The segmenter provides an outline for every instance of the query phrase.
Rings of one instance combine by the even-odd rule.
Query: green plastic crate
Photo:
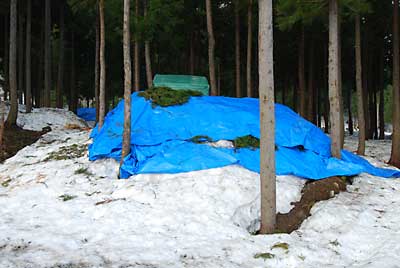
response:
[[[187,89],[199,91],[205,96],[209,95],[209,86],[207,78],[202,76],[180,75],[166,75],[156,74],[154,78],[153,83],[155,87],[160,87],[162,86],[171,88],[177,90]]]

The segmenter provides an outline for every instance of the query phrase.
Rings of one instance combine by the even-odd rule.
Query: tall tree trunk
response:
[[[135,76],[134,77],[134,89],[135,91],[139,91],[140,87],[140,62],[139,43],[137,33],[135,33],[134,52],[134,64],[135,62],[134,72]],[[139,11],[139,0],[136,0],[135,5],[135,20],[136,24],[138,23]]]
[[[337,25],[338,29],[338,75],[339,95],[339,101],[340,109],[339,120],[340,128],[339,126],[340,132],[340,148],[343,149],[344,147],[344,132],[345,128],[344,123],[344,108],[342,80],[342,52],[341,31],[341,18],[339,10],[338,12],[338,21]]]
[[[215,41],[213,29],[212,14],[212,9],[211,0],[205,0],[206,4],[207,27],[208,37],[208,45],[209,67],[209,71],[211,90],[211,95],[216,97],[217,93],[216,77],[215,72],[215,58],[214,54],[215,50]]]
[[[315,103],[314,96],[314,47],[314,43],[311,37],[310,36],[309,55],[309,60],[308,67],[309,65],[308,78],[308,92],[307,97],[308,95],[307,114],[307,119],[311,122],[315,124],[316,124],[315,120],[315,116],[314,101]]]
[[[130,153],[130,148],[131,144],[130,140],[131,132],[131,79],[131,66],[130,43],[130,21],[129,23],[130,15],[130,0],[124,0],[123,30],[123,43],[124,65],[124,126],[123,135],[122,152],[120,164],[122,168],[124,162],[124,158]]]
[[[393,106],[392,104],[393,110],[392,121],[393,127],[392,142],[392,146],[391,157],[389,163],[399,168],[400,168],[400,83],[400,72],[399,67],[400,63],[399,54],[399,12],[398,10],[399,6],[398,1],[394,1],[393,24]]]
[[[24,80],[24,16],[22,7],[22,3],[21,1],[19,7],[18,11],[19,15],[18,26],[18,57],[17,55],[18,61],[18,73],[17,92],[20,104],[23,104],[23,95],[24,89],[23,91],[24,85],[23,86]]]
[[[4,88],[3,86],[4,92],[4,101],[5,99],[6,101],[9,90],[9,41],[9,22],[10,18],[8,13],[3,17],[5,17],[4,26],[4,32],[5,36],[4,41],[4,59],[3,64],[5,77],[4,78]]]
[[[273,233],[275,229],[276,219],[276,185],[275,162],[275,135],[273,130],[275,129],[274,94],[273,52],[273,28],[272,19],[273,13],[272,0],[259,0],[259,88],[260,110],[260,151],[261,207],[261,225],[260,234]]]
[[[248,28],[247,35],[247,63],[246,67],[247,93],[247,97],[252,97],[252,46],[252,22],[253,4],[253,0],[248,0],[248,6],[247,17],[248,21],[247,22],[247,30]]]
[[[27,8],[26,39],[26,79],[25,77],[26,83],[26,112],[30,114],[32,107],[32,99],[31,78],[31,23],[32,5],[31,0],[27,0]]]
[[[45,75],[44,96],[43,100],[44,102],[44,106],[49,107],[51,106],[51,101],[50,96],[52,80],[51,79],[51,40],[51,7],[50,5],[51,1],[49,0],[45,0]]]
[[[95,60],[95,84],[94,82],[95,88],[95,92],[96,122],[99,122],[99,111],[100,107],[99,92],[99,86],[100,80],[99,82],[100,72],[100,33],[99,12],[99,5],[96,5],[96,23],[95,27],[96,27],[95,33],[96,37]]]
[[[350,89],[349,88],[347,92],[348,106],[348,123],[349,135],[353,135],[354,133],[353,119],[352,112],[352,90]]]
[[[299,110],[300,114],[302,117],[306,117],[306,96],[305,91],[306,87],[305,82],[305,35],[304,26],[302,26],[300,39],[298,57],[299,55],[298,64],[298,71],[299,91],[300,105]]]
[[[239,5],[239,1],[235,0],[235,51],[235,57],[236,85],[236,97],[239,98],[241,97],[241,82],[240,53],[240,22]]]
[[[64,10],[65,6],[63,1],[61,1],[60,4],[60,29],[59,52],[58,73],[57,89],[56,94],[56,107],[59,108],[63,108],[63,102],[64,82],[64,46],[65,48],[64,41],[65,30],[64,15]]]
[[[17,53],[17,10],[17,0],[10,0],[10,34],[9,55],[10,53],[9,60],[9,68],[10,90],[10,110],[7,119],[6,124],[11,126],[12,125],[16,125],[17,116],[18,112],[18,106],[17,83],[17,59],[16,61]]]
[[[39,63],[37,70],[37,82],[36,101],[37,99],[36,106],[39,107],[43,107],[44,105],[44,53],[44,49],[43,45],[40,45],[39,50],[39,59],[38,63]],[[44,20],[45,20],[43,15],[42,13],[42,18],[40,21],[40,44],[44,44]]]
[[[382,51],[380,55],[380,63],[379,74],[380,78],[379,87],[380,85],[379,92],[379,139],[385,139],[385,129],[384,108],[385,103],[384,96],[384,66],[385,55],[384,54],[385,52],[383,48]]]
[[[338,5],[338,0],[329,0],[329,92],[330,110],[331,132],[331,141],[332,139],[331,150],[332,156],[337,158],[341,158],[341,125],[340,121],[341,113],[341,106],[339,74],[339,38]]]
[[[147,84],[149,89],[150,88],[153,87],[153,78],[151,60],[150,45],[150,41],[146,40],[145,43],[145,52],[146,70]],[[148,8],[148,1],[146,0],[143,2],[145,3],[144,10],[144,14],[145,18],[147,16]],[[192,51],[191,52],[191,63],[192,61]],[[192,46],[191,49],[192,50]]]
[[[102,127],[104,123],[105,111],[106,102],[105,97],[105,81],[106,77],[105,58],[105,45],[104,12],[104,0],[99,0],[99,5],[100,27],[100,73],[99,106],[99,116],[98,129],[99,131]]]
[[[328,83],[328,57],[327,53],[328,47],[325,42],[324,45],[324,59],[323,78],[324,98],[324,115],[323,113],[325,128],[324,126],[324,131],[325,133],[329,133],[329,128],[330,124],[329,119],[330,110],[329,97],[329,87],[327,81]]]
[[[75,36],[74,32],[72,32],[71,41],[71,68],[70,87],[70,97],[69,110],[75,113],[77,112],[77,106],[78,102],[77,93],[76,74],[75,55]]]
[[[364,94],[362,79],[362,67],[361,44],[361,33],[360,20],[360,16],[361,15],[357,14],[355,20],[355,43],[356,65],[356,79],[357,101],[357,111],[359,131],[358,138],[358,147],[357,152],[360,156],[365,154],[365,149],[366,129],[365,124],[364,105],[364,101],[363,92]]]
[[[191,33],[190,40],[190,48],[189,65],[189,73],[192,75],[194,75],[194,64],[195,58],[194,41],[194,33]]]

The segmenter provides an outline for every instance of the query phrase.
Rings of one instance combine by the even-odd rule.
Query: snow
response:
[[[89,130],[71,130],[60,127],[77,120],[63,111],[54,111],[41,110],[36,113],[43,123],[49,123],[54,112],[60,117],[56,128],[0,166],[0,267],[249,267],[399,267],[400,218],[397,213],[400,208],[400,182],[396,180],[385,180],[364,174],[355,178],[348,191],[340,194],[330,200],[317,203],[311,211],[312,215],[293,234],[251,235],[258,225],[259,205],[259,175],[238,166],[234,166],[179,174],[138,175],[126,180],[117,180],[118,163],[111,159],[88,162],[86,145],[90,144]],[[278,176],[277,181],[277,210],[284,214],[291,209],[291,202],[299,201],[305,181],[292,176]],[[386,166],[381,161],[388,158],[390,147],[390,141],[378,142],[367,142],[367,153],[376,164]],[[346,146],[352,151],[356,145],[356,139],[346,139]],[[287,248],[279,247],[279,243],[287,243]]]

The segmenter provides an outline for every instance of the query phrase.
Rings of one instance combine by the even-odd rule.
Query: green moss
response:
[[[202,96],[202,92],[191,90],[174,90],[168,87],[154,87],[141,92],[138,95],[145,98],[147,100],[152,100],[152,106],[154,107],[158,106],[165,107],[177,105],[181,105],[187,103],[191,96]]]
[[[207,136],[199,135],[194,137],[189,140],[190,141],[194,143],[198,143],[199,144],[207,142],[211,142],[213,141],[211,137]]]
[[[12,180],[9,178],[7,179],[0,184],[4,187],[8,187],[10,183]]]
[[[76,170],[75,171],[74,173],[75,175],[82,174],[89,176],[90,176],[94,175],[89,171],[88,172],[88,168],[82,168],[84,167],[80,168]]]
[[[77,197],[78,196],[75,196],[67,194],[62,194],[64,195],[60,195],[59,198],[60,199],[65,202],[73,199]]]
[[[280,248],[286,250],[290,249],[289,248],[289,244],[284,242],[280,243],[278,243],[274,244],[271,248],[271,250],[276,248]]]
[[[253,136],[249,135],[245,136],[244,136],[236,138],[233,142],[236,149],[245,148],[255,149],[260,147],[260,140],[257,138]]]
[[[55,152],[51,152],[48,156],[44,161],[57,160],[65,160],[83,157],[84,156],[87,149],[87,145],[83,145],[73,144],[74,145],[60,147],[59,151]]]
[[[254,258],[259,259],[257,258],[261,258],[265,260],[266,259],[271,259],[275,257],[275,255],[271,253],[265,252],[267,253],[258,253],[254,255]]]

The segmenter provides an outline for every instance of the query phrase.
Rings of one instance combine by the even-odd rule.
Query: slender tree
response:
[[[130,147],[131,125],[131,69],[130,46],[130,0],[124,0],[123,31],[123,43],[124,65],[124,126],[123,135],[122,152],[120,165],[122,166],[124,162],[124,158],[130,153]]]
[[[99,12],[99,6],[97,3],[96,8],[96,22],[95,29],[96,27],[95,34],[95,39],[96,44],[95,53],[95,83],[94,81],[95,89],[95,93],[96,113],[96,122],[99,122],[99,112],[100,108],[99,93],[99,86],[100,80],[99,82],[100,74],[100,33]]]
[[[22,104],[23,103],[22,99],[24,90],[23,91],[24,85],[23,86],[24,78],[24,18],[23,5],[21,1],[18,8],[19,17],[18,22],[18,30],[17,28],[18,36],[18,54],[17,58],[18,62],[18,70],[17,74],[18,76],[17,89],[17,93],[19,98],[19,102]]]
[[[359,130],[358,141],[358,147],[357,152],[360,156],[365,154],[365,147],[366,129],[365,124],[364,107],[364,103],[362,83],[362,70],[361,47],[361,34],[360,19],[360,15],[356,13],[355,20],[355,43],[356,65],[356,79],[357,101],[357,110]]]
[[[105,38],[104,11],[104,0],[99,0],[98,5],[99,3],[99,7],[100,29],[100,53],[99,51],[100,57],[100,75],[99,98],[99,116],[98,129],[100,130],[104,124],[105,110],[106,101],[105,100],[105,81],[106,77],[105,58]]]
[[[392,140],[392,146],[391,157],[389,163],[399,168],[400,168],[400,71],[399,67],[400,63],[399,46],[399,5],[398,1],[394,1],[393,9],[393,103],[392,107],[393,111],[392,118],[393,129]]]
[[[49,0],[45,0],[45,44],[44,48],[45,52],[45,60],[44,58],[45,64],[45,69],[44,90],[43,103],[45,107],[50,107],[51,103],[50,97],[51,85],[52,84],[51,75],[52,70],[51,69],[51,5],[51,1]]]
[[[151,41],[147,40],[145,42],[145,56],[146,72],[147,84],[148,88],[154,87],[153,86],[153,78],[151,60],[150,46],[150,42]],[[148,1],[146,0],[144,0],[144,15],[145,19],[147,17],[148,9]]]
[[[17,117],[18,111],[18,106],[17,83],[17,60],[16,62],[17,46],[17,0],[10,0],[10,32],[9,55],[9,65],[10,97],[10,110],[7,119],[6,124],[11,126],[16,124]]]
[[[139,91],[140,87],[140,64],[139,41],[138,30],[135,35],[134,48],[134,88],[135,86],[134,90],[136,91]],[[140,8],[139,4],[139,0],[136,0],[135,3],[135,19],[136,25],[138,24],[139,16],[139,8]]]
[[[300,100],[299,101],[300,103],[299,112],[301,116],[306,117],[306,97],[305,70],[305,33],[304,26],[302,26],[301,30],[300,43],[299,41],[298,64],[298,72],[299,92],[299,96]]]
[[[64,12],[65,7],[63,1],[60,1],[60,11],[59,9],[60,15],[60,24],[59,29],[60,27],[59,48],[59,52],[58,71],[58,75],[56,93],[56,107],[59,108],[63,108],[63,103],[64,81],[64,53],[65,44],[64,46],[65,32]]]
[[[241,66],[240,57],[240,21],[239,4],[239,0],[235,0],[235,10],[234,14],[235,20],[235,61],[236,81],[236,97],[240,98],[241,96],[241,69],[240,64]]]
[[[208,47],[209,67],[209,71],[211,90],[211,95],[216,97],[217,93],[216,77],[215,72],[215,55],[214,57],[215,49],[215,41],[213,28],[212,15],[212,9],[211,0],[205,0],[206,6],[207,27],[208,37]]]
[[[26,112],[30,114],[32,107],[32,99],[31,78],[31,30],[32,8],[32,2],[31,0],[27,0],[27,9],[26,30],[26,50],[25,55],[26,53],[26,71],[25,69],[26,75],[25,79],[26,81]]]
[[[339,41],[338,0],[329,0],[329,91],[330,111],[331,133],[331,138],[332,142],[331,147],[331,152],[333,157],[341,158],[341,125],[340,121],[341,113],[341,104],[339,79]]]
[[[247,36],[247,61],[246,70],[247,90],[247,97],[252,97],[252,65],[252,24],[253,2],[252,0],[248,0],[248,5],[247,20],[248,18],[247,25],[247,31],[248,29]]]
[[[259,0],[259,89],[260,111],[260,157],[261,201],[261,226],[260,233],[264,234],[274,232],[276,221],[276,185],[275,162],[275,136],[274,132],[275,126],[274,97],[273,51],[273,28],[272,19],[273,13],[272,0]]]

